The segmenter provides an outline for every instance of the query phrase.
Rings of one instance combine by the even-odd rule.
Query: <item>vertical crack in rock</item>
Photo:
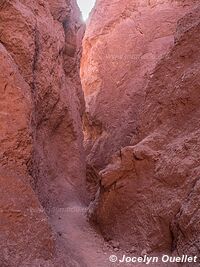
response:
[[[34,96],[36,88],[35,80],[36,82],[36,77],[37,65],[39,54],[39,39],[37,27],[37,21],[34,29],[34,46],[35,46],[33,58],[33,62],[32,67],[33,76],[32,93]]]

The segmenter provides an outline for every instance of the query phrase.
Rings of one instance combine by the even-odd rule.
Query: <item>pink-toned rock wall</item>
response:
[[[81,125],[81,119],[84,109],[84,102],[79,75],[79,64],[81,53],[81,40],[84,29],[79,19],[80,14],[75,0],[63,1],[8,0],[0,2],[0,101],[0,186],[1,190],[0,211],[0,221],[1,225],[0,236],[0,266],[37,266],[41,264],[48,266],[58,266],[51,265],[56,254],[56,239],[49,225],[48,219],[42,206],[49,212],[53,208],[63,207],[66,199],[70,199],[71,192],[76,189],[84,190],[83,186],[85,174],[85,163],[82,143],[83,137]],[[57,265],[62,267],[62,261]]]
[[[81,73],[83,88],[86,98],[87,112],[85,118],[85,144],[88,156],[88,163],[100,169],[106,166],[110,159],[113,153],[125,145],[129,145],[131,139],[138,131],[138,110],[144,95],[144,89],[157,63],[169,50],[172,45],[177,22],[186,12],[192,8],[197,1],[188,1],[154,0],[150,1],[144,0],[140,1],[120,0],[112,1],[98,0],[88,23],[83,43],[83,56],[81,66]]]
[[[91,206],[90,215],[91,220],[97,224],[106,238],[117,240],[120,246],[139,254],[143,251],[150,253],[171,253],[180,255],[184,254],[198,256],[200,250],[199,241],[200,237],[199,186],[200,171],[199,166],[200,160],[199,156],[200,142],[199,121],[200,115],[199,104],[200,96],[199,92],[200,84],[200,54],[199,50],[200,22],[200,9],[197,8],[185,15],[178,23],[174,41],[168,52],[156,65],[146,86],[143,90],[144,97],[140,103],[137,120],[138,132],[132,138],[129,146],[124,147],[113,157],[112,161],[105,169],[100,172],[101,180],[101,186],[94,202]],[[199,263],[193,263],[193,266],[199,266]],[[134,109],[135,103],[129,105]]]

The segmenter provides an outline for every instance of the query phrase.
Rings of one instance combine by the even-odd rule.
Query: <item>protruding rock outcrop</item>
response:
[[[200,225],[199,220],[200,216],[199,199],[200,171],[199,167],[200,161],[199,153],[200,145],[200,111],[199,107],[200,95],[200,54],[199,50],[200,34],[200,9],[196,8],[183,17],[178,23],[175,39],[168,52],[157,64],[148,79],[148,83],[143,90],[144,97],[140,103],[138,118],[134,121],[138,128],[138,132],[132,135],[130,145],[121,149],[113,158],[112,163],[100,172],[101,178],[101,186],[96,198],[91,217],[99,225],[102,232],[107,238],[119,241],[121,246],[129,249],[132,245],[139,254],[145,249],[146,253],[164,252],[199,256],[200,247],[199,242]],[[135,107],[135,103],[129,103],[130,109]]]

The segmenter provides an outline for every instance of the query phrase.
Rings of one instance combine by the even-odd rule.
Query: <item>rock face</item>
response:
[[[200,145],[200,113],[199,104],[200,96],[199,92],[200,84],[200,54],[199,50],[200,34],[200,7],[196,8],[178,21],[174,42],[170,41],[167,45],[168,53],[158,62],[148,78],[143,81],[143,95],[138,112],[137,118],[133,117],[138,130],[132,137],[129,146],[124,147],[113,157],[112,161],[105,169],[100,172],[101,180],[101,185],[92,208],[91,218],[99,225],[102,232],[108,239],[113,239],[120,242],[120,246],[129,249],[133,246],[139,254],[145,249],[148,253],[165,252],[182,255],[187,254],[199,256],[200,246],[200,211],[199,207],[200,173],[199,165],[200,161],[199,153]],[[130,110],[135,111],[138,97],[132,98],[133,102],[128,101]],[[176,1],[171,5],[181,9],[182,3]],[[135,87],[141,89],[141,84],[133,86],[127,90],[135,92]],[[170,18],[178,18],[180,14],[171,12]],[[124,117],[117,115],[120,121]],[[119,90],[113,87],[109,90]],[[197,262],[192,266],[199,266]],[[169,15],[172,10],[165,13]],[[98,93],[102,90],[108,90],[107,86]],[[97,104],[99,98],[96,96]],[[133,77],[137,75],[133,72]]]
[[[108,164],[113,153],[125,146],[130,144],[131,137],[138,133],[138,110],[144,95],[144,89],[152,72],[155,67],[157,62],[167,53],[172,45],[177,21],[189,10],[194,6],[195,1],[188,0],[184,1],[158,0],[142,0],[132,1],[128,0],[120,1],[121,0],[113,1],[98,0],[88,23],[83,43],[83,55],[81,67],[81,73],[83,88],[86,96],[87,112],[85,118],[85,143],[88,155],[88,163],[99,169],[103,168]]]
[[[89,247],[95,246],[95,239],[81,213],[85,211],[87,201],[86,186],[90,195],[90,217],[117,252],[122,247],[138,254],[153,253],[171,253],[180,255],[185,254],[199,256],[200,246],[200,211],[199,207],[200,179],[199,157],[200,143],[200,112],[199,108],[200,66],[200,9],[197,1],[187,0],[183,1],[163,0],[114,1],[98,0],[89,22],[83,44],[83,54],[81,76],[86,98],[87,109],[86,113],[79,75],[79,64],[81,53],[81,41],[84,29],[79,19],[80,14],[75,0],[1,0],[0,5],[0,178],[0,267],[36,267],[40,266],[53,267],[93,266],[95,253],[85,260],[88,255],[85,251]],[[84,113],[84,124],[85,144],[88,157],[86,168],[83,145],[82,118]],[[79,235],[86,238],[84,250],[79,249]],[[79,212],[79,216],[69,215],[73,208]],[[91,235],[94,241],[88,246]],[[79,225],[72,226],[78,220]],[[84,185],[86,176],[88,184]],[[78,239],[73,243],[73,237]]]
[[[0,188],[1,197],[0,208],[0,217],[1,225],[0,242],[1,246],[0,259],[0,265],[4,267],[11,266],[29,266],[30,262],[34,266],[39,266],[39,264],[49,264],[51,263],[55,253],[55,238],[49,225],[48,224],[46,215],[38,200],[30,186],[21,180],[21,176],[17,176],[15,173],[7,172],[1,169],[0,180],[1,187]]]
[[[43,1],[9,0],[0,2],[0,88],[1,92],[0,101],[0,184],[1,191],[0,212],[1,231],[0,236],[0,266],[37,266],[41,264],[52,266],[55,255],[56,243],[46,215],[41,205],[48,209],[60,207],[64,200],[70,197],[70,193],[76,185],[79,189],[85,175],[85,163],[82,142],[81,117],[84,110],[84,104],[79,75],[79,64],[81,49],[81,39],[84,30],[79,20],[79,11],[75,0]],[[57,266],[63,266],[61,262]]]

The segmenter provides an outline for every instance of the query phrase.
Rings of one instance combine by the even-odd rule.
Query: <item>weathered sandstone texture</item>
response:
[[[126,0],[123,1],[119,0],[110,1],[104,0],[98,0],[88,23],[83,43],[83,56],[81,66],[81,73],[83,88],[86,97],[87,111],[85,118],[85,143],[88,155],[88,163],[99,169],[105,167],[113,153],[125,146],[130,144],[131,137],[138,132],[138,111],[144,95],[144,89],[152,72],[155,67],[157,62],[167,53],[173,44],[174,34],[177,22],[185,13],[193,7],[196,1],[186,0],[182,1],[164,0],[138,0],[134,1]]]
[[[0,139],[0,266],[16,267],[20,266],[57,266],[52,263],[56,248],[55,237],[49,225],[48,219],[42,206],[48,210],[63,207],[65,199],[70,198],[70,194],[75,187],[80,188],[84,180],[85,171],[84,156],[82,145],[81,117],[84,110],[84,103],[79,76],[79,62],[81,50],[81,39],[84,30],[79,20],[79,10],[75,0],[44,1],[26,0],[2,0],[0,6]],[[74,266],[69,259],[67,266]],[[58,267],[62,266],[63,262],[59,262]]]
[[[178,21],[174,41],[170,39],[171,49],[167,43],[168,52],[157,64],[143,84],[143,96],[138,109],[137,118],[133,116],[134,122],[138,129],[136,133],[132,134],[129,146],[124,147],[116,153],[111,162],[105,169],[100,172],[101,180],[101,185],[95,200],[91,208],[91,219],[99,225],[100,229],[107,239],[113,239],[119,242],[121,247],[128,249],[133,248],[138,254],[145,250],[148,253],[163,252],[200,256],[200,154],[200,110],[199,106],[200,96],[200,8],[196,8]],[[170,18],[181,16],[175,12],[175,6],[182,8],[182,0],[171,4],[174,9],[167,9]],[[136,111],[134,106],[138,104],[136,96],[136,103],[133,97],[132,102],[128,102],[130,110]],[[123,118],[124,111],[119,108],[118,118],[123,125]],[[100,90],[113,90],[112,98],[115,102],[115,91],[119,88],[105,88]],[[137,88],[132,85],[126,89],[134,92],[138,87],[141,92],[141,83]],[[148,23],[155,24],[159,16],[154,14],[154,19]],[[132,74],[134,79],[136,74],[128,71],[129,78]],[[199,266],[199,263],[192,263],[192,266]],[[122,95],[126,88],[123,86]],[[169,23],[174,29],[173,23]],[[123,31],[125,34],[129,29]],[[160,28],[156,30],[158,34]]]

